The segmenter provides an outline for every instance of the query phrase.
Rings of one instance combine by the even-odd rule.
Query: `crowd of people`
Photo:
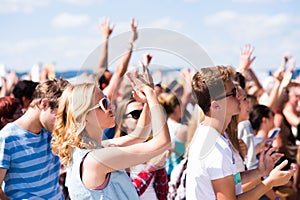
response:
[[[240,52],[239,66],[218,65],[209,67],[199,66],[199,70],[187,67],[182,67],[180,81],[176,77],[167,84],[153,81],[151,67],[152,54],[145,54],[141,59],[139,70],[127,71],[133,51],[134,43],[139,38],[136,20],[131,21],[132,36],[113,73],[109,70],[108,61],[109,40],[114,28],[105,17],[100,24],[100,30],[104,40],[102,45],[99,64],[92,74],[70,80],[54,77],[53,72],[42,71],[38,82],[32,80],[29,75],[27,79],[21,79],[12,71],[1,78],[0,97],[0,181],[2,185],[0,192],[0,199],[131,199],[156,199],[160,200],[207,199],[270,199],[295,200],[300,198],[300,78],[292,76],[296,66],[293,56],[284,55],[277,70],[262,83],[251,66],[255,59],[253,55],[254,49],[249,43]]]

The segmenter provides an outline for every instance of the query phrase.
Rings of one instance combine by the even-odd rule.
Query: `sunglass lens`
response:
[[[107,99],[105,99],[102,101],[103,109],[104,107],[106,111],[108,108],[108,104]]]
[[[132,117],[132,118],[137,119],[139,119],[140,115],[142,111],[138,110],[135,110],[130,113]]]

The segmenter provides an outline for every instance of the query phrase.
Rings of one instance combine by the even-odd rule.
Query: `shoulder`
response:
[[[190,145],[189,156],[189,160],[194,158],[200,159],[204,159],[209,156],[211,155],[219,152],[220,148],[216,148],[219,146],[225,147],[226,146],[226,142],[222,139],[220,134],[214,129],[208,126],[199,125],[192,140]],[[219,153],[222,154],[222,152]]]
[[[3,126],[3,129],[1,129],[0,134],[0,140],[3,140],[8,141],[13,140],[13,138],[19,137],[21,136],[20,132],[25,132],[25,130],[23,130],[13,123],[11,123],[7,124],[4,128]]]

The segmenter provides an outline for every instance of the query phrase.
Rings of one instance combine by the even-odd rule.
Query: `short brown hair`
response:
[[[58,101],[62,93],[65,88],[69,83],[68,81],[61,78],[60,79],[46,80],[46,81],[39,84],[37,86],[34,92],[33,96],[33,100],[30,105],[32,107],[37,106],[41,101],[43,99],[47,98],[49,101],[49,105],[51,109],[54,109],[58,107]]]
[[[225,89],[225,82],[231,80],[233,75],[236,71],[230,66],[216,66],[212,67],[202,68],[193,76],[192,85],[193,91],[196,97],[197,101],[197,103],[201,108],[206,115],[209,111],[211,105],[211,101],[219,96],[224,93]]]

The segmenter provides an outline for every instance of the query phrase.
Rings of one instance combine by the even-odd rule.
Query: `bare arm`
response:
[[[7,171],[6,169],[0,169],[0,183],[3,183],[3,181]],[[0,199],[3,200],[9,200],[9,199],[6,195],[2,189],[2,187],[0,187]]]
[[[0,88],[0,97],[5,97],[6,96],[7,86],[6,79],[4,77],[0,77],[0,82],[1,80],[2,84]]]
[[[100,28],[103,38],[103,42],[101,51],[100,55],[100,59],[99,63],[98,68],[95,69],[95,73],[97,78],[99,79],[102,75],[104,71],[108,68],[108,41],[110,36],[113,31],[114,26],[111,27],[110,24],[109,20],[106,18],[102,18],[101,21]]]
[[[183,94],[181,98],[181,118],[183,117],[185,110],[187,106],[190,101],[192,93],[192,89],[191,85],[193,75],[195,74],[195,70],[191,69],[189,69],[185,68],[181,70],[181,74],[182,74],[185,80],[185,82]]]
[[[235,188],[233,175],[230,175],[220,179],[212,180],[212,183],[216,197],[219,200],[233,200],[231,199],[248,200],[257,199],[260,197],[272,188],[272,187],[286,184],[289,180],[293,174],[294,172],[290,170],[288,171],[281,171],[282,168],[288,163],[287,160],[286,160],[272,170],[268,178],[264,180],[260,183],[254,188],[248,191],[237,196],[235,194]],[[228,187],[224,187],[225,184]]]
[[[147,142],[135,144],[123,147],[108,147],[92,151],[88,154],[83,162],[83,167],[82,178],[85,185],[90,188],[97,186],[103,183],[106,177],[107,173],[117,170],[122,169],[148,161],[153,157],[160,154],[170,147],[170,137],[165,115],[157,99],[156,93],[153,88],[149,86],[148,81],[144,79],[145,76],[138,74],[133,74],[128,77],[130,77],[135,91],[134,98],[143,103],[148,104],[150,111],[153,139]]]
[[[283,113],[287,120],[290,125],[293,126],[297,127],[297,126],[300,122],[300,118],[294,111],[293,107],[289,104],[288,104],[284,107],[283,112]]]
[[[150,110],[148,104],[144,104],[143,110],[137,124],[136,128],[132,133],[125,136],[124,136],[103,141],[102,142],[102,146],[106,147],[113,146],[120,146],[118,147],[131,145],[133,144],[143,142],[147,139],[151,131],[150,120],[150,116],[149,118],[150,112]]]
[[[126,73],[130,59],[132,54],[133,44],[136,40],[138,38],[137,29],[137,24],[135,20],[133,18],[132,20],[131,26],[132,32],[132,37],[129,42],[128,47],[123,55],[120,60],[116,67],[116,69],[108,85],[103,91],[109,98],[110,99],[112,98],[113,94],[117,87],[119,83],[119,82],[125,73]]]
[[[136,144],[124,147],[110,147],[99,150],[94,151],[90,153],[91,155],[97,162],[106,173],[119,169],[123,169],[127,167],[142,163],[159,154],[166,150],[170,141],[169,133],[163,111],[156,98],[154,90],[149,88],[144,91],[147,98],[150,109],[151,115],[151,121],[153,133],[154,138],[147,142],[143,143]]]

